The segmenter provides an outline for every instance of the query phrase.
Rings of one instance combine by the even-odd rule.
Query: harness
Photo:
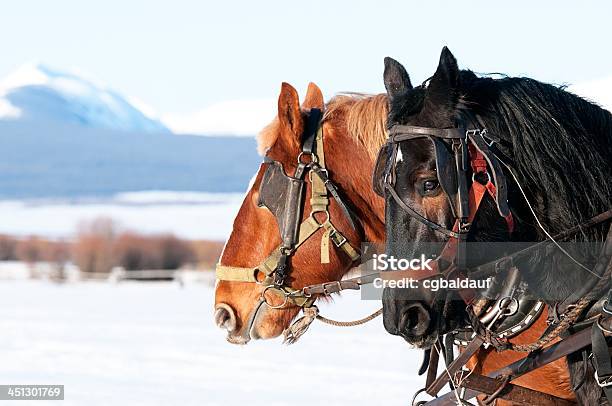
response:
[[[355,218],[348,206],[341,197],[326,168],[324,150],[324,135],[322,125],[323,112],[319,109],[311,109],[307,116],[304,131],[301,138],[301,151],[297,157],[297,167],[291,176],[286,173],[282,163],[265,156],[263,164],[266,168],[260,185],[258,206],[267,208],[275,217],[280,232],[281,242],[261,263],[254,267],[238,267],[218,264],[216,268],[216,279],[226,281],[256,283],[263,287],[259,302],[250,318],[251,325],[254,321],[257,312],[263,303],[272,308],[283,308],[289,303],[303,309],[314,307],[316,292],[306,293],[301,289],[296,289],[290,286],[289,277],[291,269],[291,258],[301,246],[320,230],[324,230],[320,241],[320,263],[325,264],[330,262],[330,243],[343,252],[354,262],[360,258],[359,250],[351,245],[346,237],[331,222],[329,210],[330,196],[336,201],[353,229],[358,230]],[[300,223],[305,205],[305,189],[307,180],[310,184],[310,214]],[[280,305],[273,305],[267,301],[266,296],[268,292],[280,297],[283,301]]]
[[[521,255],[528,255],[552,242],[569,256],[556,242],[556,238],[568,236],[612,218],[612,210],[603,213],[574,228],[554,237],[545,232],[550,240],[530,246],[526,249],[472,269],[466,267],[466,239],[484,196],[488,194],[494,201],[500,216],[504,218],[509,234],[514,230],[514,221],[508,206],[506,181],[500,162],[507,168],[520,186],[510,167],[499,158],[500,151],[493,152],[493,145],[497,140],[489,135],[486,129],[470,127],[440,129],[405,125],[395,125],[389,129],[389,139],[379,152],[373,176],[373,189],[381,196],[388,195],[412,218],[433,230],[449,238],[430,272],[417,276],[417,279],[436,277],[448,278],[452,275],[496,278],[503,275],[506,289],[515,287],[519,280],[519,271],[513,263]],[[600,278],[590,293],[576,303],[567,303],[558,323],[552,325],[536,343],[524,345],[511,345],[506,339],[529,327],[543,308],[543,302],[538,301],[517,323],[498,330],[494,329],[495,324],[518,312],[521,303],[514,297],[504,294],[483,314],[477,316],[473,311],[469,312],[473,331],[470,341],[460,342],[466,347],[457,359],[453,360],[452,349],[454,334],[449,334],[446,344],[440,339],[433,349],[428,350],[420,374],[428,370],[426,387],[422,391],[434,397],[449,380],[452,388],[459,386],[487,394],[487,405],[498,397],[515,401],[525,401],[529,404],[564,404],[564,400],[536,391],[527,391],[508,382],[555,359],[542,360],[540,349],[556,338],[566,334],[565,345],[552,352],[557,359],[592,345],[597,372],[595,379],[612,402],[612,368],[606,336],[611,334],[612,289],[599,316],[591,320],[592,334],[578,333],[580,338],[567,334],[570,328],[610,285],[612,270],[612,228],[609,233],[594,272]],[[449,229],[426,218],[404,202],[395,189],[396,176],[395,172],[396,158],[400,143],[417,139],[429,139],[433,145],[438,180],[449,201],[455,220],[453,227]],[[536,361],[518,364],[492,377],[501,379],[491,381],[491,377],[473,375],[456,381],[455,377],[483,344],[495,346],[499,350],[511,349],[531,353],[524,361],[531,359]],[[459,292],[468,310],[489,305],[487,300],[475,301],[475,292],[463,288]],[[456,391],[445,396],[447,403],[437,399],[426,405],[453,404],[461,398]],[[447,367],[441,375],[436,377],[439,353],[445,355]],[[468,174],[471,166],[472,182],[468,191]],[[414,404],[426,404],[415,400],[420,392],[415,395]]]

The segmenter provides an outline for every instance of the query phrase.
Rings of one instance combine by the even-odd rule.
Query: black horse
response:
[[[527,78],[503,78],[480,77],[468,70],[459,70],[455,57],[444,47],[436,73],[422,85],[413,87],[403,66],[391,58],[385,58],[384,80],[390,103],[388,126],[405,125],[442,129],[462,127],[486,128],[488,136],[484,138],[500,158],[507,188],[507,204],[512,212],[513,228],[500,213],[504,211],[491,195],[485,195],[466,237],[466,241],[503,242],[537,242],[567,230],[610,208],[612,200],[612,115],[607,111],[558,87]],[[410,258],[418,252],[432,253],[431,242],[445,243],[449,236],[429,226],[434,223],[449,231],[453,229],[459,208],[455,196],[449,196],[440,168],[439,148],[448,147],[446,139],[441,146],[426,137],[399,143],[391,161],[395,197],[386,192],[387,253],[396,257]],[[435,293],[426,289],[387,289],[383,293],[384,326],[389,333],[402,336],[407,342],[422,348],[430,347],[442,335],[459,327],[470,325],[465,303],[453,292]],[[535,295],[553,305],[562,298],[579,297],[593,287],[598,277],[588,272],[590,262],[577,265],[571,260],[560,266],[542,266],[544,254],[536,252],[526,261],[532,264],[521,269],[521,275]],[[571,241],[603,243],[609,224],[603,223],[582,230],[571,237]],[[469,267],[488,261],[500,253],[478,251],[466,255]],[[579,399],[598,398],[600,391],[593,381],[581,386]],[[383,181],[379,178],[390,173],[375,173],[375,183]],[[474,179],[468,167],[468,179]],[[428,221],[418,220],[419,215]]]

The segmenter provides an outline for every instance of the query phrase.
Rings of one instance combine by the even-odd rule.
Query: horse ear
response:
[[[302,122],[298,94],[294,87],[287,83],[283,82],[281,88],[281,92],[278,101],[278,117],[282,128],[289,130],[296,135],[301,134]]]
[[[384,72],[383,77],[386,90],[389,97],[391,99],[413,88],[408,74],[404,67],[397,61],[389,57],[385,57],[384,62]]]
[[[456,59],[446,46],[442,50],[438,67],[427,88],[427,92],[425,97],[423,110],[432,116],[450,118],[454,117],[456,105],[458,101],[459,71]]]
[[[303,124],[299,102],[299,97],[296,89],[287,83],[282,82],[281,90],[278,101],[278,118],[280,126],[280,132],[277,139],[282,141],[284,145],[283,149],[287,151],[292,151],[299,148],[300,141],[299,139],[303,130]]]
[[[323,96],[321,91],[319,87],[314,83],[310,81],[308,88],[305,98],[304,102],[302,104],[302,108],[306,110],[310,109],[315,108],[323,110],[324,104]]]

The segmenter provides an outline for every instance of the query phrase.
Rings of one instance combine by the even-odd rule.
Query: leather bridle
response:
[[[301,151],[298,156],[296,169],[291,177],[286,174],[281,163],[266,156],[263,165],[267,165],[259,191],[259,207],[265,207],[275,215],[281,236],[281,244],[257,266],[245,268],[218,264],[216,268],[216,278],[221,281],[247,282],[260,284],[263,288],[258,305],[250,318],[253,322],[258,309],[265,303],[270,308],[284,308],[289,303],[301,308],[312,307],[316,298],[314,293],[305,293],[303,289],[296,289],[290,286],[288,279],[291,269],[291,258],[304,242],[310,239],[320,229],[324,230],[321,240],[321,264],[329,263],[330,241],[350,258],[353,263],[360,258],[359,249],[352,246],[348,240],[331,221],[329,211],[330,195],[335,200],[353,229],[358,230],[357,220],[349,207],[340,196],[338,189],[329,177],[325,162],[324,147],[324,136],[322,124],[323,114],[322,110],[314,108],[307,114],[304,131],[301,138]],[[310,203],[311,209],[309,215],[300,222],[305,205],[304,189],[308,180],[311,190]],[[282,299],[281,305],[269,304],[265,296],[269,291]]]
[[[496,203],[499,214],[505,219],[509,233],[513,233],[514,225],[513,218],[508,206],[506,181],[500,163],[504,164],[518,183],[510,167],[498,158],[490,148],[495,142],[485,129],[470,127],[440,129],[405,125],[395,125],[390,128],[387,144],[381,148],[375,167],[373,182],[374,190],[381,195],[388,194],[409,216],[433,230],[449,238],[429,274],[421,275],[417,279],[440,277],[447,278],[452,274],[462,277],[494,277],[504,271],[518,272],[514,264],[516,257],[534,252],[551,242],[558,246],[556,239],[574,234],[586,228],[608,221],[612,218],[612,209],[600,214],[585,222],[554,237],[547,234],[549,241],[542,242],[473,269],[467,269],[465,255],[466,239],[484,196],[488,194]],[[534,343],[522,345],[510,344],[505,337],[492,331],[489,322],[503,316],[508,297],[503,297],[496,302],[496,314],[489,312],[479,317],[468,311],[474,334],[471,342],[467,343],[461,355],[456,360],[447,359],[446,371],[436,378],[438,353],[444,352],[444,346],[439,339],[434,350],[428,350],[426,358],[428,363],[422,371],[429,369],[426,387],[422,390],[434,397],[484,344],[495,346],[499,350],[509,349],[528,352],[537,351],[567,331],[593,303],[608,289],[608,294],[599,318],[591,318],[592,332],[591,337],[581,332],[575,333],[563,348],[551,352],[556,358],[539,354],[529,356],[532,360],[542,358],[548,361],[535,361],[527,367],[523,364],[506,368],[503,382],[487,381],[487,377],[474,375],[463,385],[487,394],[487,400],[492,401],[498,396],[507,399],[517,398],[521,389],[509,383],[511,378],[519,376],[548,362],[570,354],[592,344],[597,370],[603,371],[595,379],[612,402],[612,365],[607,352],[606,336],[612,335],[612,289],[609,284],[612,273],[612,230],[610,228],[596,267],[600,276],[597,283],[589,294],[578,302],[567,307],[557,325],[551,325],[541,338]],[[455,219],[452,229],[447,228],[428,219],[406,204],[395,190],[395,162],[400,143],[423,138],[429,138],[434,146],[438,179],[449,200]],[[458,291],[469,310],[474,308],[475,293],[468,289],[463,289]],[[542,392],[532,391],[526,395],[533,403],[550,402]],[[468,191],[468,164],[472,170],[471,186]],[[450,142],[453,160],[449,157],[446,147]],[[431,404],[450,404],[455,402],[442,403],[435,400]],[[502,390],[506,391],[506,395],[500,396]]]
[[[452,274],[463,278],[467,273],[466,256],[466,240],[483,198],[487,193],[495,201],[500,215],[505,219],[510,234],[514,228],[513,218],[508,206],[506,181],[502,170],[485,137],[487,130],[466,126],[459,128],[447,128],[443,129],[408,125],[395,125],[389,128],[389,137],[386,144],[382,147],[378,157],[373,178],[373,189],[380,195],[388,194],[398,205],[404,211],[414,219],[432,230],[449,237],[430,272],[417,278],[422,279],[442,276],[446,279]],[[395,189],[396,174],[395,169],[396,156],[401,144],[418,139],[428,139],[433,143],[436,161],[436,170],[440,185],[447,196],[455,218],[453,227],[449,229],[443,225],[431,221],[408,205],[399,195]],[[459,293],[467,305],[471,304],[476,294],[469,289],[461,289]],[[469,187],[469,165],[472,172],[471,183]]]

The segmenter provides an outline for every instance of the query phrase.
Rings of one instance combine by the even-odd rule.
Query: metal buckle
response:
[[[487,136],[488,130],[485,128],[481,130],[480,134],[482,138],[487,145],[489,147],[493,146],[494,143],[495,145],[496,140]],[[486,140],[488,139],[489,141]]]
[[[318,163],[318,159],[317,155],[313,153],[308,153],[303,151],[298,154],[297,159],[298,164],[309,165],[313,164]],[[310,157],[310,161],[309,162],[305,162],[301,159],[305,156],[309,156]]]
[[[604,378],[600,378],[597,373],[597,371],[595,371],[594,375],[598,386],[602,388],[612,386],[612,375],[610,375]]]
[[[612,315],[612,312],[607,309],[607,307],[609,304],[607,299],[606,299],[603,304],[602,309],[603,312],[609,315]]]
[[[612,335],[612,330],[609,329],[603,326],[601,322],[602,318],[601,316],[596,319],[596,324],[599,329],[606,335]]]
[[[322,290],[324,295],[327,296],[332,295],[330,294],[334,292],[329,292],[327,289],[328,286],[331,286],[336,285],[338,289],[338,291],[342,290],[342,286],[340,281],[334,281],[332,282],[328,282],[323,284],[322,286]]]
[[[329,175],[329,173],[326,168],[321,167],[317,162],[311,164],[311,169],[308,174],[309,180],[311,183],[313,178],[312,179],[313,174],[316,174],[324,183],[325,184],[330,182]],[[321,172],[325,178],[324,180],[318,172]]]
[[[333,228],[330,232],[329,236],[332,241],[337,248],[339,248],[347,242],[347,238],[341,234],[336,231],[338,230],[334,229]],[[342,239],[338,239],[334,238],[339,235]]]
[[[256,284],[263,285],[263,284],[268,276],[262,271],[258,268],[254,268],[253,271],[253,275]],[[260,281],[259,282],[258,277],[260,273],[265,275],[265,278]]]
[[[466,137],[482,135],[482,131],[479,129],[469,129],[465,131],[465,133]]]
[[[284,307],[288,302],[288,294],[284,291],[273,285],[270,285],[265,287],[263,291],[261,292],[260,299],[262,299],[265,304],[271,309],[279,309]],[[284,300],[282,304],[275,306],[272,305],[268,303],[265,297],[266,292],[270,289],[274,289],[278,290],[282,292],[284,296]]]
[[[481,173],[485,173],[483,174],[487,175],[487,182],[484,184],[480,183],[484,186],[489,182],[491,182],[491,177],[488,171],[480,172]],[[473,184],[476,180],[475,177],[477,173],[478,172],[473,172],[472,175],[472,182]]]

